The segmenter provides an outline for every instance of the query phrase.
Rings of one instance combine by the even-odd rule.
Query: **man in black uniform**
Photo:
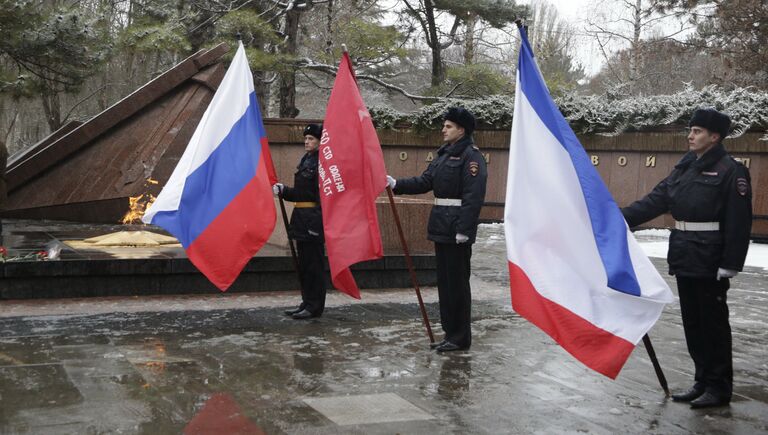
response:
[[[444,340],[432,345],[440,352],[468,349],[471,344],[471,310],[470,265],[472,246],[476,237],[479,214],[485,198],[487,176],[486,163],[478,148],[474,145],[472,136],[475,126],[474,115],[462,108],[452,108],[445,114],[442,132],[445,143],[437,152],[437,156],[420,176],[397,180],[387,175],[388,183],[396,194],[419,194],[433,191],[435,198],[428,225],[428,239],[434,242],[437,266],[438,290],[441,322],[445,335]]]
[[[304,131],[305,154],[297,167],[297,171],[294,176],[294,188],[278,183],[272,187],[276,195],[281,193],[285,200],[294,202],[294,209],[290,219],[289,238],[296,241],[298,254],[298,262],[302,296],[302,303],[295,309],[285,311],[285,314],[295,319],[306,319],[319,316],[323,313],[326,296],[324,265],[324,244],[322,214],[320,206],[318,178],[318,149],[322,135],[322,126],[317,124],[309,124]]]
[[[687,392],[672,395],[674,401],[691,403],[691,408],[700,408],[727,405],[731,400],[733,379],[731,334],[726,296],[730,284],[729,280],[742,270],[748,248],[752,219],[751,184],[748,169],[728,155],[722,144],[722,139],[728,134],[730,123],[728,116],[713,109],[699,109],[692,116],[688,138],[689,151],[674,168],[670,175],[656,186],[651,193],[622,210],[629,226],[634,227],[669,211],[677,222],[671,233],[668,254],[669,273],[676,276],[686,342],[695,366],[695,383]]]

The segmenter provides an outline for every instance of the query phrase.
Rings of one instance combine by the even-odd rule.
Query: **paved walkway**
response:
[[[332,292],[323,318],[297,322],[281,315],[281,309],[296,304],[298,295],[290,293],[0,302],[0,433],[61,434],[113,433],[172,434],[180,433],[359,434],[428,433],[656,433],[660,434],[725,433],[747,434],[768,433],[768,278],[762,269],[750,268],[736,279],[729,294],[734,341],[735,393],[731,407],[708,410],[693,410],[665,399],[643,347],[638,347],[615,382],[585,368],[537,329],[511,311],[502,251],[492,233],[475,250],[473,285],[473,348],[469,351],[441,355],[429,350],[412,290],[364,292],[361,303]],[[685,388],[691,383],[691,365],[685,347],[678,304],[670,304],[650,334],[672,389]],[[433,321],[437,319],[436,290],[423,289]],[[663,259],[653,262],[663,270]]]

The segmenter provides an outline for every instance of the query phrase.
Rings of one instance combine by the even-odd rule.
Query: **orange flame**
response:
[[[154,359],[141,363],[144,367],[155,375],[160,375],[164,373],[167,367],[165,361],[167,354],[165,345],[161,340],[157,339],[145,343],[144,348],[150,347],[154,352]]]
[[[126,225],[136,223],[141,223],[141,220],[146,210],[156,199],[156,197],[150,194],[143,194],[135,197],[129,197],[129,211],[122,217],[122,224]]]
[[[162,341],[158,340],[153,343],[155,350],[156,354],[160,357],[165,357],[167,352],[166,349],[165,345]]]
[[[123,225],[127,225],[135,223],[142,223],[141,220],[146,210],[156,199],[154,195],[147,193],[134,197],[129,197],[129,210],[123,217],[121,221]],[[151,178],[146,179],[145,188],[150,184],[156,185],[159,182]]]

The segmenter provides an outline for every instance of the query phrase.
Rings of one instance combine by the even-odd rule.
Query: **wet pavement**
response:
[[[729,296],[734,344],[735,391],[731,407],[697,411],[665,399],[644,348],[638,346],[615,382],[586,369],[543,333],[511,311],[502,232],[500,226],[484,226],[473,256],[473,343],[472,350],[441,355],[429,350],[412,289],[364,291],[360,302],[331,291],[323,317],[306,321],[290,320],[280,312],[298,301],[296,292],[21,301],[0,301],[0,433],[61,434],[120,433],[172,434],[179,433],[359,434],[430,433],[728,433],[745,434],[768,433],[768,276],[763,268],[750,267],[733,281]],[[693,369],[686,351],[678,303],[669,304],[650,335],[672,390],[689,387]],[[423,289],[435,331],[439,330],[435,288]],[[665,271],[663,259],[653,259],[655,265]]]

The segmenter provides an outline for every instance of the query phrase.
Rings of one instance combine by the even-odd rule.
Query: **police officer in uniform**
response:
[[[471,344],[471,332],[470,328],[471,314],[470,265],[472,249],[476,236],[479,214],[485,198],[487,175],[486,163],[478,148],[474,144],[472,136],[475,126],[474,115],[462,108],[452,108],[445,113],[442,131],[445,144],[438,149],[436,157],[420,176],[396,180],[387,175],[389,186],[398,194],[420,194],[433,191],[435,198],[428,225],[428,239],[434,242],[436,259],[441,324],[445,334],[444,340],[431,346],[440,352],[468,349]]]
[[[695,366],[694,385],[685,392],[671,395],[674,401],[689,402],[693,409],[728,405],[731,399],[733,378],[731,333],[726,298],[731,279],[742,269],[748,248],[752,219],[752,209],[750,176],[746,167],[728,155],[721,141],[729,133],[730,121],[728,116],[713,109],[698,109],[690,120],[689,150],[675,167],[669,176],[663,180],[645,197],[622,210],[629,226],[634,227],[669,211],[676,221],[669,240],[668,262],[670,274],[676,277],[687,347]]]
[[[281,193],[285,200],[294,202],[294,209],[290,219],[289,238],[296,241],[302,297],[302,302],[297,308],[285,311],[286,315],[296,319],[305,319],[321,316],[324,309],[326,294],[324,266],[324,241],[318,182],[318,150],[322,133],[322,125],[310,124],[304,129],[304,141],[306,154],[301,159],[294,177],[294,187],[289,187],[279,183],[275,184],[273,188],[275,195]]]

